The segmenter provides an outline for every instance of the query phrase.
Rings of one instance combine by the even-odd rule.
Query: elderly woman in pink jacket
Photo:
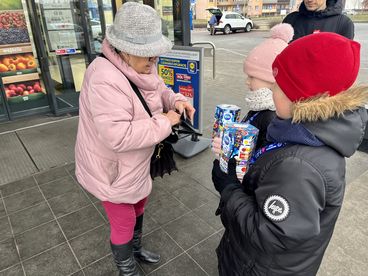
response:
[[[184,96],[175,93],[166,87],[162,79],[158,76],[156,66],[157,57],[171,49],[172,43],[161,34],[161,20],[156,11],[149,6],[137,3],[129,2],[123,5],[116,14],[114,24],[108,29],[102,50],[104,55],[95,59],[89,66],[85,75],[80,97],[80,117],[75,151],[77,179],[82,186],[96,197],[101,200],[110,222],[110,237],[113,256],[121,275],[139,275],[135,259],[150,263],[156,263],[161,259],[159,255],[143,249],[141,243],[144,207],[152,188],[152,181],[150,175],[150,161],[155,145],[166,138],[171,132],[172,126],[180,122],[180,113],[185,110],[189,117],[193,118],[195,110],[186,100]],[[152,114],[150,118],[129,81],[138,87]]]

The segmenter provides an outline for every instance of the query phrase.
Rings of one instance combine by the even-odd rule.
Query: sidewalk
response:
[[[74,174],[74,146],[78,117],[66,117],[64,118],[39,118],[40,125],[27,128],[27,122],[0,126],[0,143],[2,147],[0,157],[0,276],[67,276],[116,276],[117,272],[112,260],[109,247],[109,230],[105,214],[98,200],[83,190],[76,182]],[[213,187],[210,176],[213,157],[209,149],[190,159],[177,158],[179,172],[154,182],[153,189],[146,211],[144,226],[144,246],[161,252],[162,260],[158,265],[151,266],[145,265],[140,266],[143,275],[168,276],[188,276],[217,275],[217,259],[214,251],[219,242],[223,229],[219,218],[214,216],[218,201],[218,196]],[[345,200],[333,237],[320,270],[319,276],[360,276],[367,275],[368,267],[368,211],[368,185],[368,153],[358,152],[347,161],[347,184]],[[211,62],[207,62],[205,86],[207,91],[203,113],[204,136],[209,137],[215,105],[222,102],[239,103],[243,101],[243,83],[236,79],[237,72],[241,71],[242,61],[237,57],[221,51],[218,56],[220,60],[226,60],[233,65],[218,69],[215,81],[210,79]]]

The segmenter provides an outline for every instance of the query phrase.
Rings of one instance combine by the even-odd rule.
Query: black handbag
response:
[[[172,144],[177,142],[179,138],[177,134],[173,131],[168,137],[155,146],[155,150],[151,158],[150,170],[151,178],[153,179],[158,176],[162,177],[166,174],[171,174],[174,170],[178,171],[174,158],[174,152]],[[152,117],[152,114],[148,106],[140,92],[138,88],[134,83],[129,80],[130,84],[144,107],[148,114]]]

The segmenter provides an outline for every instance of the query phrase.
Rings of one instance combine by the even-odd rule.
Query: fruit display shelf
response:
[[[41,99],[44,97],[45,97],[46,94],[42,92],[38,92],[36,93],[24,96],[19,95],[19,96],[12,97],[8,98],[8,102],[11,106],[13,104],[17,104],[22,103],[26,101],[33,101]]]
[[[17,76],[3,77],[4,88],[7,99],[9,104],[15,104],[27,101],[33,101],[45,97],[45,92],[42,88],[42,86],[37,73],[33,74],[30,74]]]
[[[33,55],[32,48],[30,44],[26,45],[15,44],[7,48],[0,48],[0,76],[8,76],[28,74],[37,72],[37,63]]]
[[[6,10],[4,11],[0,11],[0,37],[3,37],[0,41],[0,45],[30,42],[30,38],[28,33],[26,19],[23,10]]]
[[[11,76],[4,77],[2,78],[3,84],[9,84],[19,82],[24,82],[34,80],[39,80],[39,76],[38,73],[32,73],[30,74],[19,75]]]

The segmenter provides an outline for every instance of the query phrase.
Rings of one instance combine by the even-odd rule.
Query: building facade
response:
[[[107,27],[113,23],[113,18],[116,11],[122,4],[123,0],[16,0],[6,1],[0,0],[0,122],[39,113],[51,113],[58,115],[78,111],[79,97],[84,74],[88,65],[101,53],[101,46]],[[166,34],[176,45],[190,45],[189,16],[189,2],[185,0],[148,0],[143,2],[155,8],[160,14],[165,25]]]
[[[262,16],[262,14],[263,0],[249,0],[247,7],[247,13],[246,13],[248,17],[258,17]]]
[[[262,7],[262,16],[273,16],[277,15],[277,4],[278,0],[263,0]]]

